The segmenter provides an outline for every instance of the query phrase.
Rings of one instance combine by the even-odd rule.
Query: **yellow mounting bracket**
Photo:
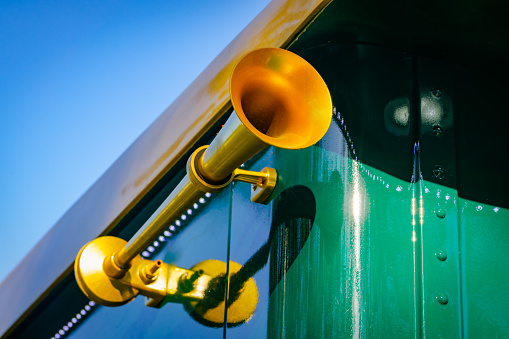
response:
[[[139,294],[148,298],[146,306],[158,307],[164,298],[166,302],[176,302],[180,303],[201,300],[204,296],[204,292],[207,287],[211,277],[200,271],[189,270],[164,263],[160,260],[155,261],[143,259],[139,255],[133,259],[130,267],[122,277],[110,277],[108,266],[113,253],[124,247],[127,243],[124,239],[108,236],[97,238],[83,247],[75,262],[75,273],[78,284],[87,297],[99,304],[107,306],[119,306],[131,301]]]
[[[238,168],[233,171],[230,176],[219,182],[208,179],[202,174],[203,170],[200,170],[200,162],[206,150],[209,146],[205,145],[197,149],[191,156],[187,164],[187,171],[190,181],[198,187],[202,192],[219,192],[233,181],[239,181],[252,184],[251,201],[257,203],[266,203],[268,198],[275,188],[277,181],[277,171],[272,168],[265,167],[260,172],[243,170]]]
[[[131,262],[130,267],[125,269],[124,275],[120,277],[117,270],[111,270],[111,258],[122,248],[126,246],[127,242],[119,238],[107,236],[97,238],[84,246],[79,253],[75,262],[75,274],[78,285],[88,298],[98,304],[106,306],[120,306],[133,300],[138,294],[147,297],[146,306],[158,308],[169,302],[183,304],[188,312],[198,321],[211,326],[221,326],[224,320],[224,299],[226,287],[226,263],[215,260],[207,260],[196,265],[191,270],[164,263],[160,260],[155,261],[144,259],[138,255]],[[247,321],[255,311],[258,297],[258,293],[255,280],[249,277],[228,307],[236,310],[228,315],[227,323],[231,326]],[[235,273],[243,266],[230,261],[230,275]],[[118,276],[113,278],[111,274]]]
[[[251,183],[252,190],[251,193],[251,201],[257,203],[266,203],[268,198],[271,194],[276,186],[277,178],[277,171],[272,168],[265,167],[259,172],[250,171],[239,169],[235,169],[233,173],[233,180],[242,182]]]

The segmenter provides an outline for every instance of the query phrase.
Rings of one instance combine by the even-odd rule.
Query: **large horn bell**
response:
[[[241,121],[256,135],[267,144],[281,148],[292,149],[304,148],[314,144],[324,136],[330,124],[332,111],[331,98],[327,87],[323,80],[316,70],[302,58],[286,50],[274,48],[263,48],[247,54],[237,65],[232,75],[230,88],[231,98],[234,108]]]
[[[229,176],[232,171],[268,145],[289,149],[300,149],[315,144],[328,130],[332,115],[332,106],[331,99],[327,86],[316,70],[302,58],[295,54],[286,50],[275,48],[262,48],[249,53],[240,60],[232,73],[230,85],[231,100],[236,114],[231,116],[220,133],[205,152],[199,165],[202,176],[211,181],[220,182]]]

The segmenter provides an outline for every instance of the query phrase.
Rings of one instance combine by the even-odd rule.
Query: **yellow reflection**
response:
[[[417,216],[419,219],[419,224],[422,229],[424,221],[424,204],[423,200],[422,187],[419,187],[419,206],[417,211],[417,202],[415,189],[415,185],[422,185],[420,180],[417,184],[413,184],[412,191],[411,208],[412,220],[412,224],[413,228],[411,242],[417,242],[416,234],[417,235],[416,229],[417,221]]]
[[[421,230],[424,222],[424,209],[423,198],[422,189],[420,189],[419,192],[420,192],[419,203],[419,210],[420,222]]]

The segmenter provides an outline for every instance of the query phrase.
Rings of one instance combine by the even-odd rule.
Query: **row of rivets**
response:
[[[443,167],[439,165],[438,165],[433,168],[433,176],[438,179],[442,179],[445,175],[445,172]],[[441,137],[442,136],[444,132],[442,127],[438,125],[434,125],[432,129],[432,133],[437,137]],[[439,99],[442,95],[442,91],[437,88],[433,88],[430,90],[432,95],[435,99]]]
[[[441,179],[445,177],[445,171],[443,167],[437,164],[433,169],[433,176],[437,179]],[[442,305],[448,305],[449,299],[446,293],[442,292],[436,294],[435,299]],[[439,261],[443,262],[447,260],[447,253],[444,249],[440,249],[435,252],[436,257]],[[432,129],[433,135],[437,137],[441,137],[444,132],[442,127],[438,125],[434,125]],[[446,215],[445,209],[438,206],[435,211],[435,215],[439,218],[443,219]],[[431,91],[432,96],[436,99],[440,99],[442,95],[442,91],[437,88],[432,88]]]

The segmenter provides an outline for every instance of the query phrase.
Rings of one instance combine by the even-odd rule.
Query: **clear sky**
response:
[[[187,86],[234,37],[268,4],[269,0],[119,1],[84,1],[0,0],[0,259],[0,282],[4,279],[38,241],[134,140]]]

